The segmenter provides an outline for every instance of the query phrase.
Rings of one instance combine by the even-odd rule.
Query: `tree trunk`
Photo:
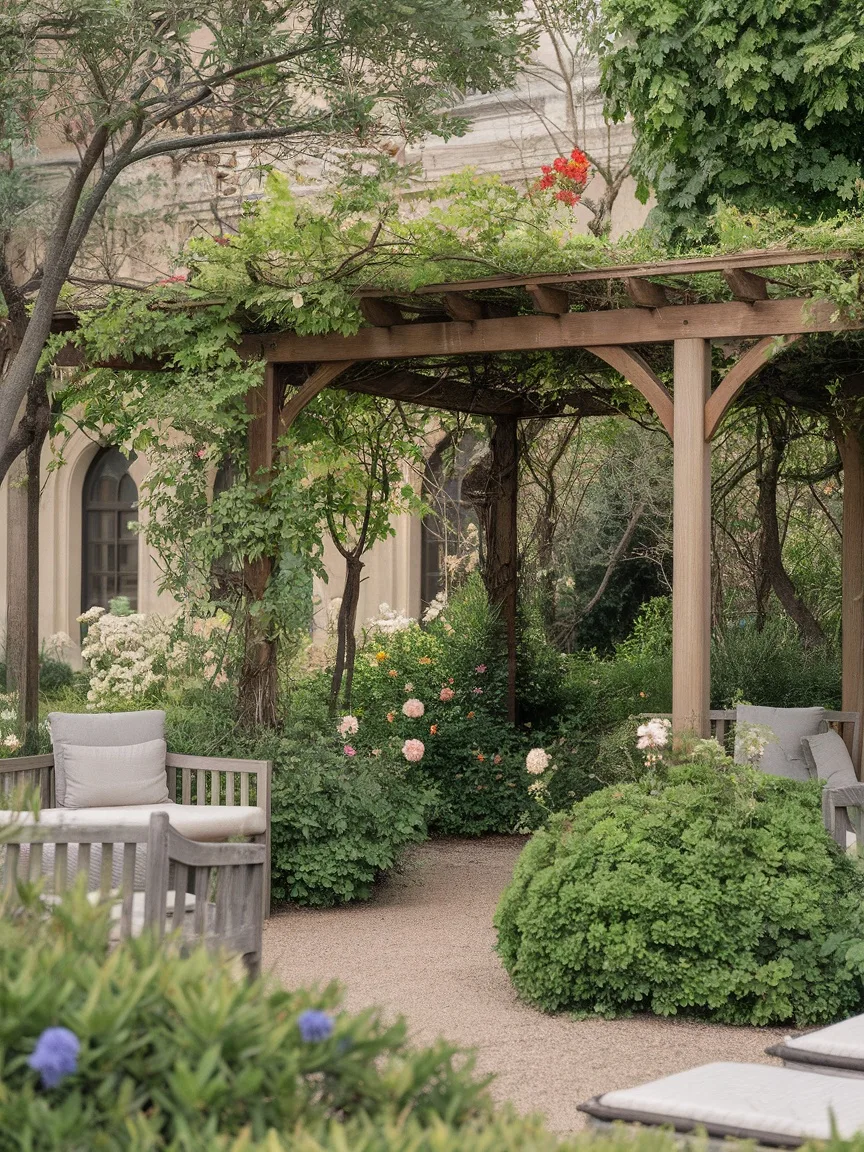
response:
[[[843,465],[842,603],[842,710],[862,713],[864,709],[864,446],[858,431],[846,428],[837,438]],[[861,773],[861,747],[849,748],[860,779]]]
[[[517,719],[516,670],[518,635],[518,558],[517,535],[518,459],[517,417],[497,415],[494,419],[487,498],[483,507],[486,544],[486,558],[483,575],[490,606],[499,612],[505,636],[508,668],[507,707],[509,720],[514,723]]]
[[[277,643],[271,636],[262,608],[262,603],[273,569],[272,557],[267,556],[244,561],[244,592],[245,598],[244,651],[238,690],[238,712],[242,723],[251,726],[276,726],[278,717]],[[262,385],[249,391],[246,398],[248,411],[251,417],[247,431],[250,480],[258,480],[260,487],[260,500],[267,501],[269,488],[269,474],[273,464],[273,445],[276,434],[277,412],[276,387],[273,366],[267,365]]]
[[[38,373],[29,390],[24,421],[32,438],[25,454],[17,460],[10,478],[7,531],[9,540],[7,578],[7,688],[18,692],[18,704],[26,753],[35,752],[38,726],[40,648],[39,625],[39,541],[41,478],[41,452],[50,426],[50,408],[47,391],[47,373]]]
[[[355,629],[361,582],[361,575],[364,565],[357,555],[350,554],[345,557],[346,569],[344,589],[337,624],[337,651],[331,683],[329,704],[331,713],[335,715],[343,682],[345,686],[344,701],[346,709],[350,710],[356,648]]]
[[[777,514],[777,489],[786,443],[781,431],[768,421],[768,442],[761,456],[761,465],[757,481],[759,490],[757,504],[760,526],[760,554],[763,572],[784,609],[796,625],[803,643],[807,648],[826,644],[824,632],[810,609],[799,595],[784,566]]]
[[[261,604],[272,570],[270,558],[262,557],[255,561],[247,561],[244,565],[245,600],[244,607],[244,647],[238,691],[238,711],[241,722],[247,726],[276,727],[278,715],[277,643],[270,637],[266,619],[261,611]]]

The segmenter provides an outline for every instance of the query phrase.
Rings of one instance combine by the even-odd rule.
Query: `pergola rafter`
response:
[[[514,353],[583,349],[625,377],[650,404],[674,445],[673,725],[708,735],[710,623],[710,444],[723,418],[749,379],[803,335],[864,328],[864,323],[842,317],[833,302],[798,293],[772,270],[823,262],[855,265],[855,252],[764,251],[693,257],[639,265],[610,265],[569,272],[499,275],[422,286],[411,292],[372,285],[354,291],[367,326],[352,334],[298,335],[292,332],[250,333],[242,338],[241,355],[266,362],[268,383],[251,403],[251,458],[262,460],[262,443],[284,429],[312,397],[329,385],[492,417],[492,486],[487,517],[488,554],[498,561],[496,598],[503,614],[510,656],[510,715],[515,714],[515,689],[517,420],[522,417],[598,411],[598,398],[585,389],[560,396],[471,386],[449,376],[442,364]],[[843,710],[864,712],[864,540],[864,462],[857,430],[844,440],[843,657]],[[711,342],[753,341],[712,390]],[[673,382],[671,393],[636,348],[663,344],[673,346]],[[307,374],[279,413],[285,382],[299,370]],[[383,365],[375,372],[360,371],[373,361]],[[152,370],[152,363],[127,365]]]

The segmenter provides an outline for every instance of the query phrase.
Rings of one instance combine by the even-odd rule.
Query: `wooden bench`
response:
[[[151,929],[160,938],[171,932],[183,943],[199,943],[240,956],[251,976],[260,973],[266,855],[264,844],[201,843],[188,840],[170,826],[167,814],[161,811],[136,826],[95,824],[69,826],[41,824],[32,814],[21,813],[19,822],[2,830],[6,899],[14,904],[19,883],[41,880],[51,890],[48,899],[60,897],[82,874],[93,898],[111,902],[113,915],[112,938],[121,941]],[[136,891],[135,876],[144,864],[143,892]]]
[[[230,831],[232,822],[229,809],[233,807],[255,807],[264,810],[265,829],[248,837],[251,843],[261,844],[265,852],[265,861],[262,902],[265,917],[269,915],[270,893],[270,806],[272,762],[252,760],[184,755],[168,752],[166,760],[168,794],[176,805],[209,809],[220,808],[226,833],[218,838],[227,840],[230,835],[246,835],[239,825],[237,832]],[[100,812],[100,820],[108,810],[70,809],[57,808],[54,785],[54,755],[50,754],[0,759],[0,795],[8,796],[23,787],[35,790],[46,818],[53,813],[61,820],[64,813],[75,812],[82,815],[89,811]],[[171,820],[183,819],[180,810],[171,813]],[[199,839],[187,826],[185,838]],[[131,814],[135,808],[117,808]],[[208,841],[211,837],[202,834],[201,840]],[[150,814],[142,811],[142,819]],[[194,822],[186,819],[186,826]]]

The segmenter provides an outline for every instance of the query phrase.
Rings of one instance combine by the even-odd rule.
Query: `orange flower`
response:
[[[398,673],[396,669],[390,669],[388,673],[389,677],[395,677],[399,674]]]
[[[477,752],[477,760],[480,762],[485,762],[485,757],[481,752]]]
[[[429,656],[420,657],[418,663],[421,665],[432,665],[432,660]]]
[[[472,710],[467,713],[467,718],[474,718],[476,713]]]
[[[386,719],[387,719],[388,723],[392,723],[394,720],[394,713],[392,712],[388,712]]]
[[[438,730],[438,728],[437,724],[432,724],[430,727],[430,734],[433,735],[437,734]]]

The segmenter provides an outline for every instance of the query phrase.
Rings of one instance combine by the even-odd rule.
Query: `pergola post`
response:
[[[842,600],[842,710],[861,712],[864,708],[864,453],[860,437],[854,429],[846,429],[838,439],[843,467]],[[861,746],[850,749],[859,778],[861,774]]]
[[[709,736],[711,584],[710,579],[710,443],[705,436],[705,405],[711,390],[710,342],[705,339],[680,339],[674,345],[673,612],[673,730],[694,732],[701,736]]]
[[[515,416],[499,415],[494,417],[488,492],[486,508],[486,549],[485,582],[490,605],[498,609],[505,633],[508,665],[507,698],[508,717],[513,723],[516,718],[517,623],[518,577],[517,519],[518,483],[518,421]]]

